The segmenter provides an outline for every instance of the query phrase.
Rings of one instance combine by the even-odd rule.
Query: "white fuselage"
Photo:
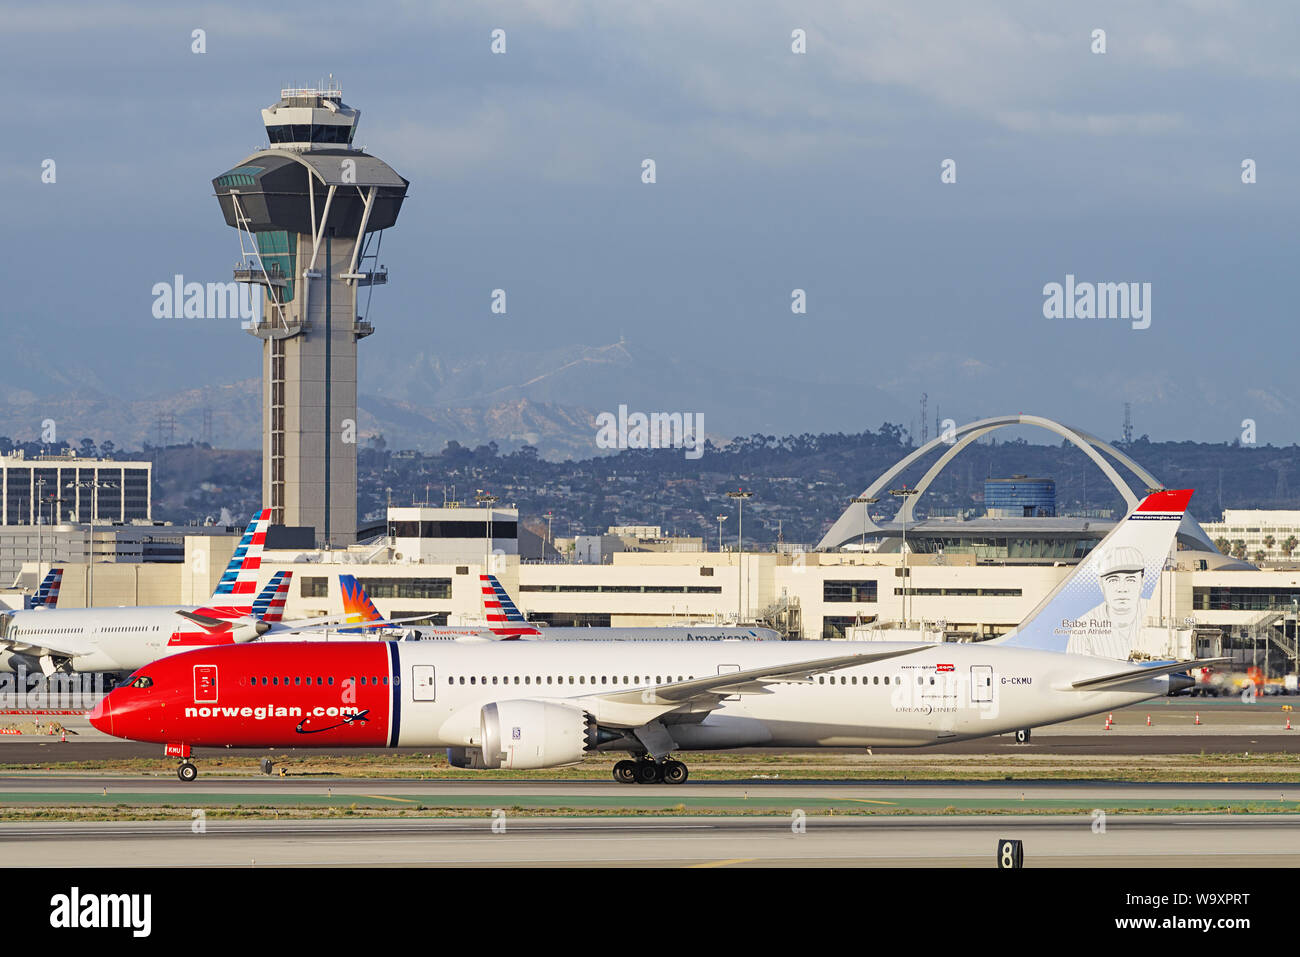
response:
[[[1165,675],[1128,683],[1123,690],[1083,692],[1069,689],[1073,681],[1115,673],[1126,665],[1105,659],[977,644],[941,644],[873,664],[846,667],[805,681],[781,681],[767,685],[767,692],[735,695],[711,710],[669,712],[662,719],[681,750],[755,746],[917,746],[984,736],[1048,724],[1113,709],[1167,693],[1169,685]],[[642,689],[652,696],[654,686],[731,671],[741,671],[846,654],[844,643],[798,642],[730,642],[670,643],[548,642],[398,644],[402,672],[399,745],[441,747],[477,746],[482,706],[512,699],[575,700],[600,723],[604,718],[626,725],[625,709],[600,701],[599,694]],[[415,700],[414,666],[435,668],[434,700]],[[874,652],[918,646],[874,643],[852,647]]]
[[[10,612],[0,616],[0,636],[37,647],[45,645],[72,650],[73,654],[55,655],[63,669],[75,672],[100,672],[133,671],[166,655],[192,650],[198,645],[230,642],[232,638],[242,640],[254,634],[255,623],[252,618],[231,620],[230,636],[219,643],[201,626],[179,615],[179,611],[202,612],[198,606],[127,606],[78,609],[35,609]],[[16,672],[20,666],[28,670],[38,670],[39,652],[0,651],[0,672]]]

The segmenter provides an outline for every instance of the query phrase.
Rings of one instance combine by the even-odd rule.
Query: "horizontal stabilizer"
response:
[[[1217,665],[1230,661],[1225,657],[1202,659],[1131,668],[1123,671],[1097,677],[1083,679],[1072,683],[1070,687],[1074,690],[1083,690],[1087,691],[1100,690],[1131,681],[1167,674],[1186,671],[1190,669]]]
[[[209,631],[218,630],[229,626],[229,622],[194,612],[179,609],[176,613],[180,616],[200,626]]]

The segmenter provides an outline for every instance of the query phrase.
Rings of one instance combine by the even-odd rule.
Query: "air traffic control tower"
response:
[[[395,224],[409,183],[384,162],[352,145],[361,112],[344,104],[341,91],[331,85],[325,89],[284,89],[278,102],[261,112],[270,147],[255,153],[212,180],[226,223],[239,231],[241,255],[234,279],[262,287],[261,318],[245,324],[245,330],[263,340],[263,503],[271,508],[273,524],[314,527],[317,541],[337,546],[355,543],[357,525],[357,342],[374,331],[367,314],[373,287],[387,282],[387,270],[377,261],[383,230]]]

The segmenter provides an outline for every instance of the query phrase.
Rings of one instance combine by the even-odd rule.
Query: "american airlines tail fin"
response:
[[[247,617],[253,615],[253,604],[257,589],[261,557],[271,513],[271,509],[264,509],[251,521],[237,546],[227,567],[207,607],[200,609],[200,614],[219,619]]]
[[[282,621],[289,588],[293,572],[289,570],[283,570],[275,573],[253,603],[252,612],[253,616],[268,623],[277,623]]]
[[[1027,617],[1016,631],[993,642],[1002,645],[1127,660],[1138,643],[1147,605],[1154,591],[1193,490],[1166,490],[1152,493],[1142,500]]]
[[[345,574],[339,576],[345,620],[349,625],[360,624],[362,627],[341,627],[337,630],[341,633],[364,633],[368,627],[366,623],[383,622],[384,618],[380,613],[367,593],[354,576]]]
[[[541,633],[536,627],[528,623],[496,576],[488,574],[480,575],[484,616],[489,630],[499,637],[537,636]]]
[[[44,608],[52,609],[56,607],[63,573],[63,567],[56,567],[49,571],[32,598],[30,607],[33,609]]]

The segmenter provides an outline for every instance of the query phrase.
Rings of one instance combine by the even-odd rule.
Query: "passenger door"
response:
[[[974,704],[991,703],[993,699],[993,670],[991,666],[971,666],[971,699]]]
[[[194,703],[199,704],[215,704],[218,700],[218,674],[217,665],[195,665],[193,669],[194,689]]]
[[[414,702],[436,701],[436,668],[431,665],[412,665],[412,695]]]

